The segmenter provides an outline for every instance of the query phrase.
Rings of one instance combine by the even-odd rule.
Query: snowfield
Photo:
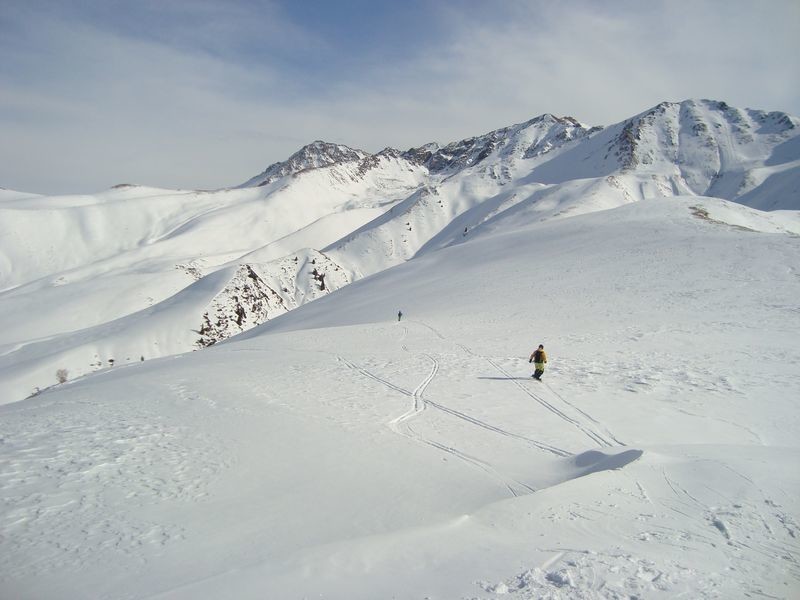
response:
[[[605,210],[539,220],[534,200],[509,211],[484,210],[482,226],[459,238],[460,222],[415,258],[361,279],[203,351],[115,366],[0,408],[0,597],[17,599],[110,598],[542,599],[631,598],[795,598],[800,596],[800,443],[800,220],[795,209],[769,213],[715,198],[682,195],[617,203]],[[550,359],[542,382],[532,381],[528,355],[542,342]],[[146,315],[162,329],[188,306],[179,294],[168,308]]]

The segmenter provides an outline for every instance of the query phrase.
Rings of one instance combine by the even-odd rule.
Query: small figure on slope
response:
[[[541,377],[544,372],[545,365],[547,362],[547,357],[544,350],[544,346],[540,344],[536,350],[532,354],[529,359],[529,363],[534,362],[535,370],[531,377],[537,380],[541,380]]]
[[[402,311],[398,311],[398,322],[401,321],[402,317]]]

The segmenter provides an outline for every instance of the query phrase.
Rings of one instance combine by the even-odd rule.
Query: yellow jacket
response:
[[[542,364],[547,363],[547,356],[544,350],[536,349],[531,355],[529,361],[532,361],[538,364]],[[534,359],[538,351],[540,354],[539,360]]]

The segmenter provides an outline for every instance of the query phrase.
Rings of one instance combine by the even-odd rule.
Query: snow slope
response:
[[[208,350],[107,370],[0,409],[1,596],[17,598],[448,598],[513,599],[797,597],[800,587],[798,444],[800,237],[785,230],[797,213],[765,213],[714,198],[651,199],[567,219],[499,221],[476,236],[367,277]],[[544,343],[550,357],[543,383],[531,381],[527,357],[537,343]]]
[[[19,401],[37,388],[53,384],[56,370],[65,367],[73,377],[90,372],[112,359],[118,363],[188,351],[202,344],[201,328],[216,296],[235,284],[234,277],[241,260],[277,263],[265,270],[278,270],[285,255],[309,245],[331,242],[367,221],[417,186],[418,172],[387,158],[364,175],[350,164],[312,171],[289,182],[277,181],[272,186],[212,192],[170,192],[129,185],[93,196],[25,199],[0,203],[0,332],[0,402]],[[310,275],[297,289],[278,290],[291,308],[291,296],[311,296],[318,285]],[[150,318],[154,311],[169,316],[161,321]]]
[[[665,103],[607,128],[586,126],[571,118],[548,115],[442,146],[434,143],[401,152],[390,148],[375,154],[317,140],[237,188],[210,192],[164,190],[125,185],[95,195],[44,197],[0,190],[0,403],[19,400],[55,383],[57,370],[65,368],[70,379],[107,367],[189,351],[216,343],[360,279],[428,253],[526,223],[558,219],[614,208],[649,198],[695,195],[712,195],[777,215],[800,210],[800,152],[798,119],[781,113],[742,109],[707,100]],[[790,216],[775,227],[798,232]]]

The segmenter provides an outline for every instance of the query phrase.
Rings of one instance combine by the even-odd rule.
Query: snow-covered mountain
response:
[[[797,209],[798,195],[797,186],[786,183],[797,178],[798,119],[783,113],[738,109],[721,102],[701,101],[687,101],[680,103],[664,103],[629,120],[607,128],[581,147],[535,170],[533,176],[540,182],[560,183],[566,180],[622,175],[652,189],[640,192],[647,196],[670,195],[681,193],[719,197],[764,210]]]
[[[245,182],[241,187],[263,186],[282,178],[308,170],[345,163],[360,162],[372,155],[360,150],[356,150],[340,144],[333,144],[318,140],[300,149],[285,161],[272,164],[262,173]]]
[[[55,383],[55,371],[66,368],[70,379],[106,367],[184,352],[213,344],[370,275],[437,250],[529,224],[613,208],[644,199],[682,195],[714,196],[761,210],[800,210],[800,146],[797,118],[780,113],[738,109],[712,100],[662,104],[623,122],[605,128],[584,126],[574,119],[544,115],[529,121],[442,146],[432,143],[405,151],[388,148],[376,154],[318,140],[238,187],[211,192],[163,190],[125,185],[94,195],[42,197],[0,190],[0,400],[13,402]],[[775,223],[777,228],[793,228],[791,219]]]
[[[583,215],[538,220],[531,206],[487,220],[479,232],[358,281],[203,351],[109,368],[0,409],[0,598],[66,598],[253,599],[261,598],[538,600],[797,597],[800,582],[798,445],[800,248],[797,211],[765,212],[715,198],[680,196],[666,200],[653,198]],[[92,337],[82,330],[65,334],[93,341],[169,328],[176,319],[195,324],[198,310],[209,310],[209,323],[249,319],[224,301],[212,312],[205,303],[215,297],[259,304],[268,314],[278,303],[270,291],[291,284],[295,273],[309,273],[319,289],[322,255],[311,252],[283,259],[284,270],[186,264],[174,274],[194,283],[167,299]],[[531,380],[528,356],[542,342],[549,358],[542,383]]]

